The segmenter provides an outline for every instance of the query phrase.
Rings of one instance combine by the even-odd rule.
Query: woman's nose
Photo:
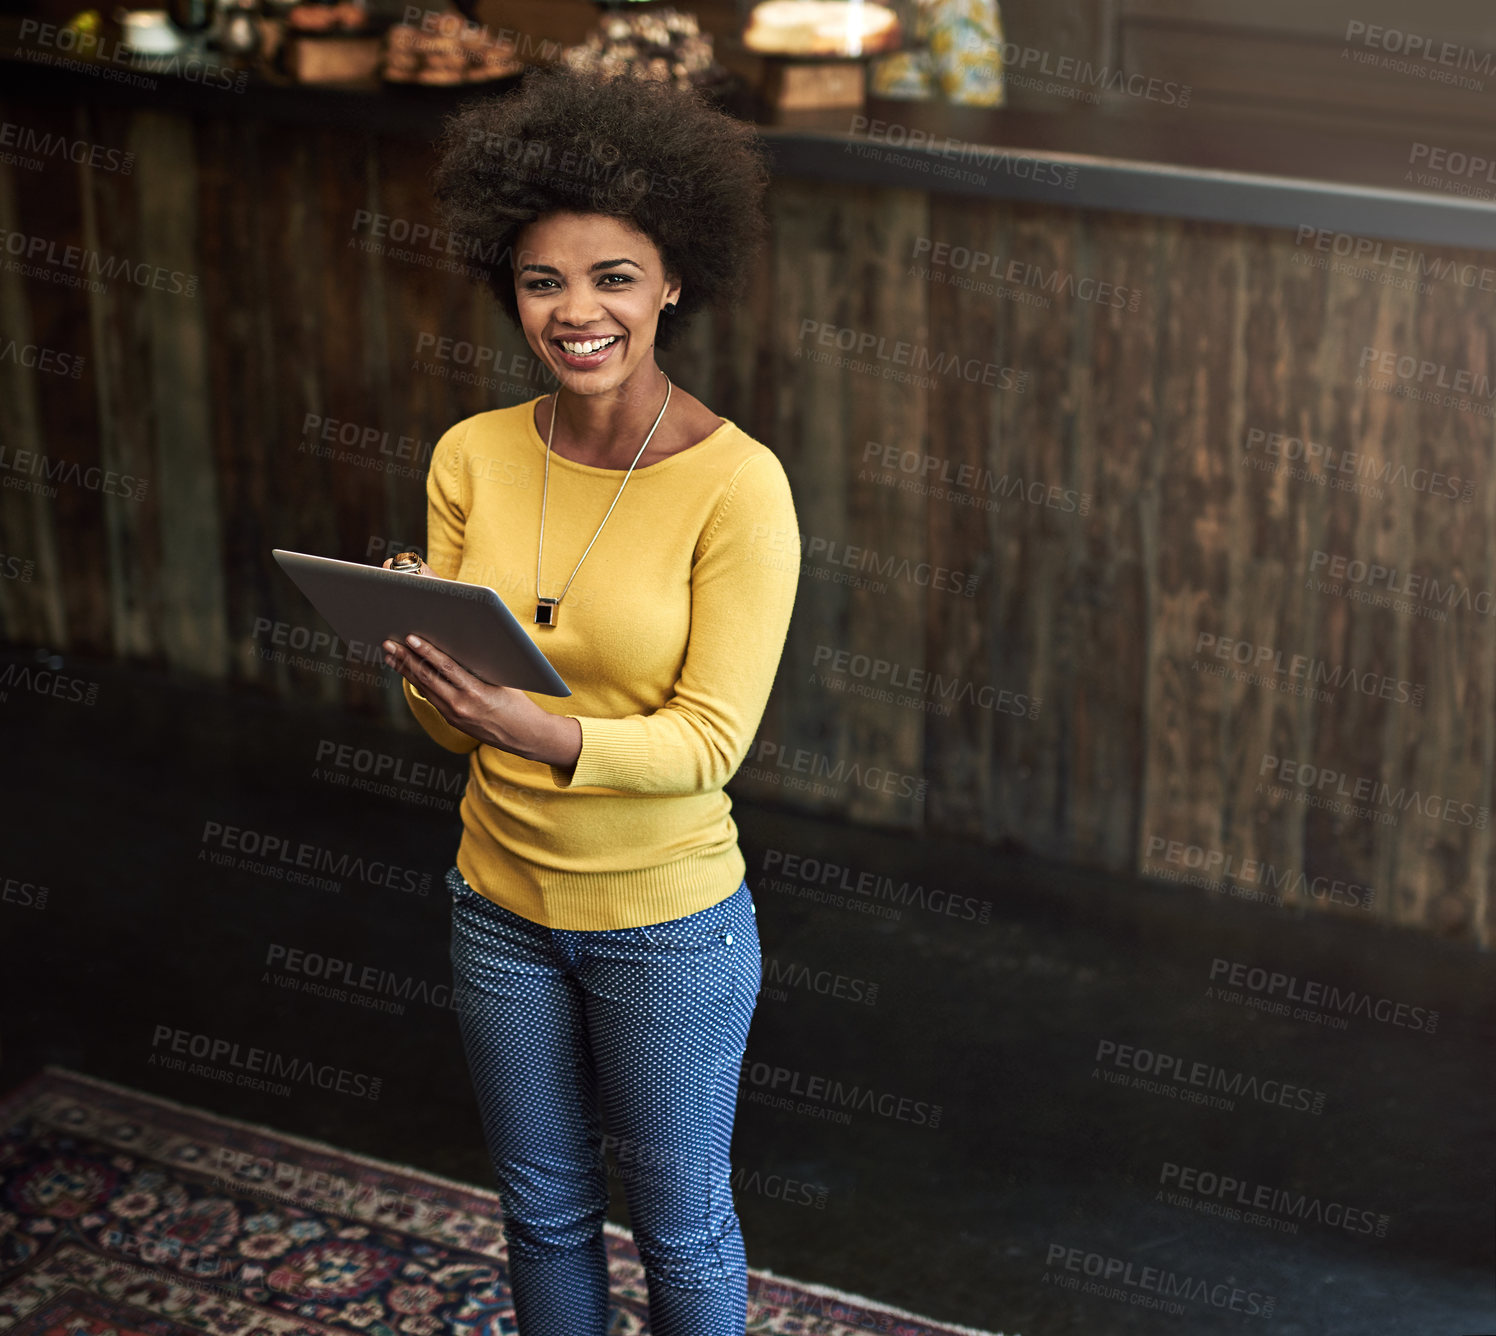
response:
[[[600,303],[590,290],[584,287],[568,289],[562,296],[555,309],[555,318],[562,323],[582,327],[601,319],[604,313]]]

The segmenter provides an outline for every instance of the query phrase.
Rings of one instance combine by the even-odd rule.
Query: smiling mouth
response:
[[[552,341],[563,353],[572,358],[589,358],[605,351],[618,342],[622,336],[617,334],[596,338],[579,340],[571,339],[556,339]]]

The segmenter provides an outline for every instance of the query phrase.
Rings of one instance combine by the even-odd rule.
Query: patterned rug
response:
[[[382,1336],[510,1336],[515,1327],[496,1194],[182,1106],[69,1072],[50,1069],[0,1103],[0,1330],[14,1336]],[[788,1336],[845,1336],[868,1331],[898,1336],[1001,1336],[942,1325],[861,1298],[755,1271],[751,1274],[749,1332]],[[615,1311],[609,1336],[641,1336],[648,1331],[644,1272],[627,1231],[609,1224],[607,1242]]]

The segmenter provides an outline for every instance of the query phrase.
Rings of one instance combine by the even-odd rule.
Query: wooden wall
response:
[[[1406,398],[1356,381],[1367,344],[1494,378],[1488,292],[1437,279],[1423,293],[1310,266],[1291,233],[780,179],[773,190],[774,245],[745,305],[701,324],[666,362],[675,378],[780,453],[794,486],[808,559],[781,673],[739,794],[864,823],[1022,844],[1087,866],[1159,876],[1188,869],[1157,853],[1159,840],[1376,889],[1376,917],[1486,946],[1493,850],[1484,821],[1461,816],[1490,806],[1496,724],[1492,619],[1471,607],[1435,621],[1314,589],[1316,550],[1412,570],[1476,592],[1496,590],[1492,417]],[[0,580],[0,630],[9,642],[120,658],[290,697],[313,695],[413,727],[392,684],[308,671],[266,659],[263,623],[316,624],[268,554],[276,545],[365,560],[372,543],[423,537],[423,481],[306,452],[308,413],[431,442],[459,417],[539,393],[510,375],[499,388],[459,384],[414,366],[419,335],[452,335],[514,355],[523,342],[462,275],[361,249],[358,211],[429,223],[426,151],[418,144],[254,122],[8,107],[6,117],[135,154],[130,175],[55,164],[38,173],[0,164],[0,227],[199,277],[195,296],[113,280],[98,294],[0,269],[0,334],[87,357],[78,380],[0,361],[2,445],[149,480],[139,500],[62,482],[55,500],[0,487],[0,549],[34,562],[34,581]],[[1473,481],[1468,503],[1393,481],[1376,496],[1251,467],[1253,428]],[[1214,674],[1202,633],[1424,688],[1421,706],[1342,683],[1328,702]],[[1034,716],[958,702],[949,714],[854,694],[856,678],[827,679],[817,653],[854,652],[1028,698]],[[826,326],[1028,373],[1024,390],[999,389],[951,372],[919,387],[813,359]],[[1263,787],[1266,756],[1391,786],[1348,816]],[[939,242],[1040,266],[1015,297],[931,280],[917,268]],[[1004,495],[995,511],[895,486],[869,444],[935,458],[967,502],[985,486],[1039,485],[1041,502]],[[974,575],[971,597],[894,575],[861,588],[833,581],[832,543]],[[1043,289],[1049,274],[1101,280],[1137,294],[1132,310]],[[796,748],[823,771],[821,792],[785,784]],[[919,779],[924,796],[885,791],[856,764]],[[1455,800],[1454,816],[1403,809],[1412,792]],[[1288,892],[1288,904],[1365,916],[1363,911]],[[1496,266],[1496,254],[1447,256]]]

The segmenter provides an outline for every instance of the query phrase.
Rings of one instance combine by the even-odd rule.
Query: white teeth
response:
[[[571,355],[588,355],[601,349],[616,341],[618,336],[610,336],[603,338],[579,342],[562,340],[561,345],[566,352]]]

